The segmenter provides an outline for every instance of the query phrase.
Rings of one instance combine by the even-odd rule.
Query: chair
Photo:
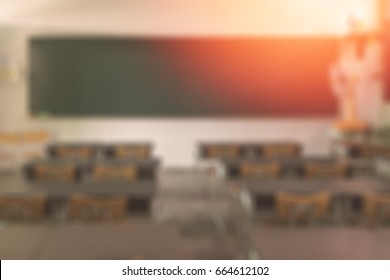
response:
[[[27,143],[38,143],[47,142],[51,139],[51,135],[48,131],[44,130],[39,130],[35,131],[27,131],[20,133],[20,137],[22,142]]]
[[[348,173],[349,169],[347,165],[343,163],[331,162],[310,162],[308,163],[304,163],[303,168],[303,176],[307,178],[321,178],[325,179],[334,178],[343,178],[348,176]]]
[[[51,146],[49,149],[49,153],[53,158],[58,159],[75,159],[88,160],[92,159],[95,155],[96,154],[95,147],[90,145],[79,145],[81,146],[75,145],[54,145],[56,146]]]
[[[262,157],[270,158],[277,157],[295,157],[300,156],[301,152],[301,149],[299,145],[293,144],[266,144],[260,148]]]
[[[274,162],[262,162],[258,163],[242,163],[239,167],[239,173],[241,177],[249,178],[250,177],[261,178],[265,179],[266,178],[270,178],[272,179],[277,178],[281,175],[282,171],[282,167],[280,163]]]
[[[371,147],[370,148],[369,152],[372,157],[381,157],[385,156],[386,157],[390,157],[390,145],[388,144],[386,145],[374,145]]]
[[[241,149],[239,145],[233,144],[217,144],[213,145],[208,145],[204,147],[204,154],[206,158],[239,158],[241,155]]]
[[[0,219],[8,221],[20,220],[27,221],[37,221],[43,218],[46,208],[47,203],[47,199],[46,195],[41,194],[23,197],[9,195],[0,197]]]
[[[294,223],[302,221],[309,221],[313,223],[318,221],[322,221],[326,219],[329,215],[331,203],[331,198],[330,194],[324,192],[312,193],[301,193],[281,192],[276,193],[276,204],[277,216],[280,221]]]
[[[129,182],[133,181],[137,179],[137,168],[135,165],[131,164],[115,165],[105,164],[97,164],[93,166],[92,173],[92,178],[96,181],[122,181]]]
[[[361,158],[368,159],[376,157],[390,156],[390,145],[388,144],[374,144],[370,143],[348,142],[342,142],[341,145],[345,148],[347,156],[353,158]]]
[[[36,163],[31,166],[32,174],[32,179],[36,181],[44,182],[44,181],[67,182],[75,182],[78,178],[78,169],[76,165],[71,163],[44,162],[40,163]]]
[[[22,162],[27,162],[32,160],[41,159],[45,157],[46,153],[46,147],[52,139],[52,135],[47,131],[41,130],[43,131],[27,131],[20,134],[21,147],[20,152],[20,157]]]
[[[359,143],[348,141],[339,141],[341,142],[337,143],[339,146],[340,153],[341,155],[341,151],[343,156],[349,158],[357,158],[364,159],[371,158],[372,154],[372,150],[368,144]]]
[[[119,146],[114,146],[110,149],[112,149],[112,157],[118,159],[130,158],[139,159],[146,159],[151,157],[151,150],[150,146],[146,145],[117,145]]]
[[[390,220],[390,193],[381,193],[368,193],[364,195],[363,200],[363,213],[365,221],[369,224],[382,224]]]
[[[20,167],[20,163],[19,159],[18,154],[20,143],[20,139],[17,134],[14,134],[0,133],[0,170],[6,172],[10,172],[15,171]]]
[[[108,197],[92,196],[80,194],[75,194],[70,197],[69,204],[69,216],[71,220],[88,221],[118,221],[122,220],[125,216],[127,207],[127,199],[124,197]]]
[[[25,132],[9,134],[0,134],[0,160],[3,161],[1,165],[2,165],[3,169],[10,169],[16,170],[21,167],[25,163],[30,160],[42,158],[45,156],[45,149],[51,137],[50,133],[46,131],[29,131]]]

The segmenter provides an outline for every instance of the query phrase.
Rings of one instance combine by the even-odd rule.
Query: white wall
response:
[[[61,30],[80,31],[93,31],[114,33],[163,34],[264,34],[272,35],[301,34],[339,34],[345,31],[346,17],[352,13],[360,15],[366,23],[368,29],[376,26],[376,0],[157,0],[29,0],[27,5],[25,0],[2,0],[0,15],[0,21],[25,26],[34,27],[57,28]],[[36,2],[35,8],[31,3]]]
[[[35,34],[59,34],[80,33],[84,34],[149,35],[233,35],[335,35],[344,33],[347,15],[357,10],[366,20],[368,29],[376,26],[374,0],[255,0],[203,0],[193,1],[171,0],[160,1],[144,0],[121,1],[115,0],[78,1],[74,0],[63,1],[55,0],[52,5],[43,4],[46,0],[35,0],[39,5],[18,10],[17,3],[22,0],[12,0],[14,6],[6,13],[0,14],[0,20],[15,27],[0,29],[0,42],[6,42],[6,47],[0,49],[0,56],[6,56],[20,62],[23,68],[27,70],[27,39]],[[27,83],[24,79],[20,84],[0,88],[0,125],[3,130],[17,130],[33,127],[41,127],[53,129],[60,140],[99,140],[103,141],[124,140],[145,140],[155,142],[156,152],[168,166],[191,165],[197,142],[209,140],[280,140],[291,139],[303,142],[306,152],[312,154],[326,154],[329,149],[328,133],[331,123],[331,119],[226,119],[222,120],[140,119],[77,119],[33,120],[28,116],[27,103],[28,105]]]

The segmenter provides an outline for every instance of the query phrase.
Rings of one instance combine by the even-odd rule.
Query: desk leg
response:
[[[51,206],[49,210],[51,213],[52,211],[52,216],[57,223],[63,223],[66,221],[67,203],[66,199],[65,199],[57,197],[51,200]]]
[[[349,211],[346,211],[347,207],[347,202],[348,204],[346,197],[342,196],[343,195],[339,195],[335,198],[334,203],[334,212],[333,214],[335,222],[340,226],[343,226],[347,224],[347,212]]]

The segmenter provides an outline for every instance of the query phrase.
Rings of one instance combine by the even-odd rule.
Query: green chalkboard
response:
[[[195,117],[232,116],[236,117],[257,116],[328,116],[336,114],[336,103],[329,89],[328,68],[335,55],[335,38],[168,38],[76,37],[38,37],[30,39],[29,48],[30,67],[29,96],[29,107],[33,116],[69,117]]]

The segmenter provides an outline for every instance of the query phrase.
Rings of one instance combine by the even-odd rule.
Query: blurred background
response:
[[[0,14],[0,259],[347,259],[388,259],[390,255],[390,186],[390,112],[389,45],[390,1],[384,0],[277,0],[125,1],[52,0],[14,1],[3,0]]]

